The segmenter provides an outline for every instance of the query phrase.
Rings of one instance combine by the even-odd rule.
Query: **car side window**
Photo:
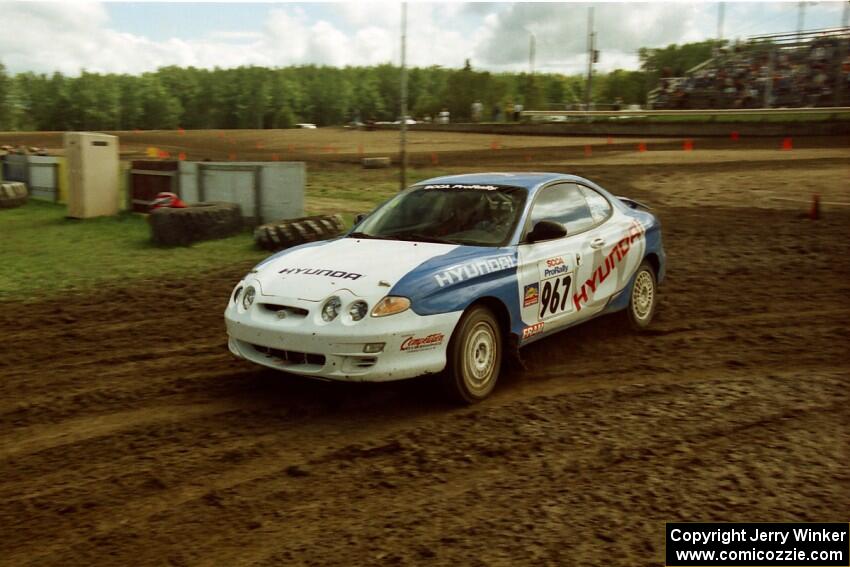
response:
[[[585,186],[581,186],[581,191],[589,207],[594,223],[598,223],[606,219],[611,214],[611,206],[607,199],[596,191]]]
[[[550,219],[562,223],[569,234],[577,233],[595,224],[594,218],[590,208],[579,186],[573,183],[563,183],[549,186],[542,189],[533,206],[530,217],[531,222],[530,230],[539,220]]]

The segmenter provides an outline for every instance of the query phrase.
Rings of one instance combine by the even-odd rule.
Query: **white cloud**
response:
[[[6,32],[0,34],[0,60],[13,72],[25,71],[77,73],[82,69],[103,72],[139,73],[167,65],[208,67],[250,65],[284,66],[293,64],[364,65],[399,61],[400,6],[398,2],[333,4],[331,15],[322,20],[296,4],[253,6],[249,9],[266,11],[263,23],[252,29],[211,30],[197,39],[175,37],[158,41],[136,33],[120,32],[111,27],[108,11],[99,3],[0,2],[0,19]],[[586,63],[587,3],[408,3],[408,61],[410,65],[460,67],[468,57],[474,67],[495,70],[526,70],[528,63],[529,33],[536,35],[536,68],[543,71],[583,73]],[[701,40],[714,34],[716,23],[716,3],[595,3],[595,22],[601,59],[597,69],[637,68],[637,48]],[[796,3],[729,3],[726,9],[726,35],[787,31],[795,17]],[[807,7],[807,21],[813,25],[838,19],[844,3],[820,3]]]

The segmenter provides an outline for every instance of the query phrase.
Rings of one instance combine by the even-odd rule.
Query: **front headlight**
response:
[[[380,317],[392,315],[400,313],[406,310],[410,307],[410,301],[408,298],[397,296],[386,296],[376,304],[372,312],[372,317]]]
[[[243,289],[243,286],[239,285],[235,290],[233,294],[233,302],[236,303],[238,302],[240,295]]]
[[[326,301],[322,309],[322,317],[324,321],[329,322],[334,320],[339,314],[341,306],[341,301],[339,297],[333,296]]]
[[[253,286],[248,286],[245,290],[242,299],[242,304],[245,310],[249,309],[253,302],[255,297],[256,291]]]
[[[353,321],[358,321],[364,318],[368,311],[368,305],[365,301],[359,300],[351,304],[348,311],[349,315]]]

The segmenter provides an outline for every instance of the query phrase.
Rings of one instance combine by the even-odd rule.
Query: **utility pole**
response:
[[[401,116],[400,139],[400,191],[404,190],[407,185],[406,180],[407,158],[406,144],[407,126],[407,81],[406,58],[406,37],[407,15],[407,3],[403,2],[401,8],[402,8],[401,23]]]
[[[722,41],[723,37],[723,30],[725,11],[725,2],[718,2],[718,10],[717,33],[717,38],[718,42]]]
[[[532,32],[528,32],[530,33],[529,56],[529,62],[530,74],[534,76],[535,68],[536,44],[536,35]]]
[[[592,86],[592,75],[595,45],[594,44],[593,19],[594,15],[594,9],[592,6],[588,8],[588,42],[587,40],[588,58],[587,85],[585,96],[585,110],[590,110]]]
[[[806,2],[800,1],[798,4],[798,17],[797,28],[798,32],[797,37],[798,43],[802,38],[802,33],[804,25],[805,11],[805,6]]]

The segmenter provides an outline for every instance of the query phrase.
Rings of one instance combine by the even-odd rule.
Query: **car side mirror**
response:
[[[359,224],[362,220],[366,218],[367,214],[365,213],[359,213],[355,216],[354,223],[355,226]]]
[[[531,232],[527,235],[526,240],[530,243],[561,238],[567,235],[567,231],[562,224],[553,220],[544,219],[535,224]]]

